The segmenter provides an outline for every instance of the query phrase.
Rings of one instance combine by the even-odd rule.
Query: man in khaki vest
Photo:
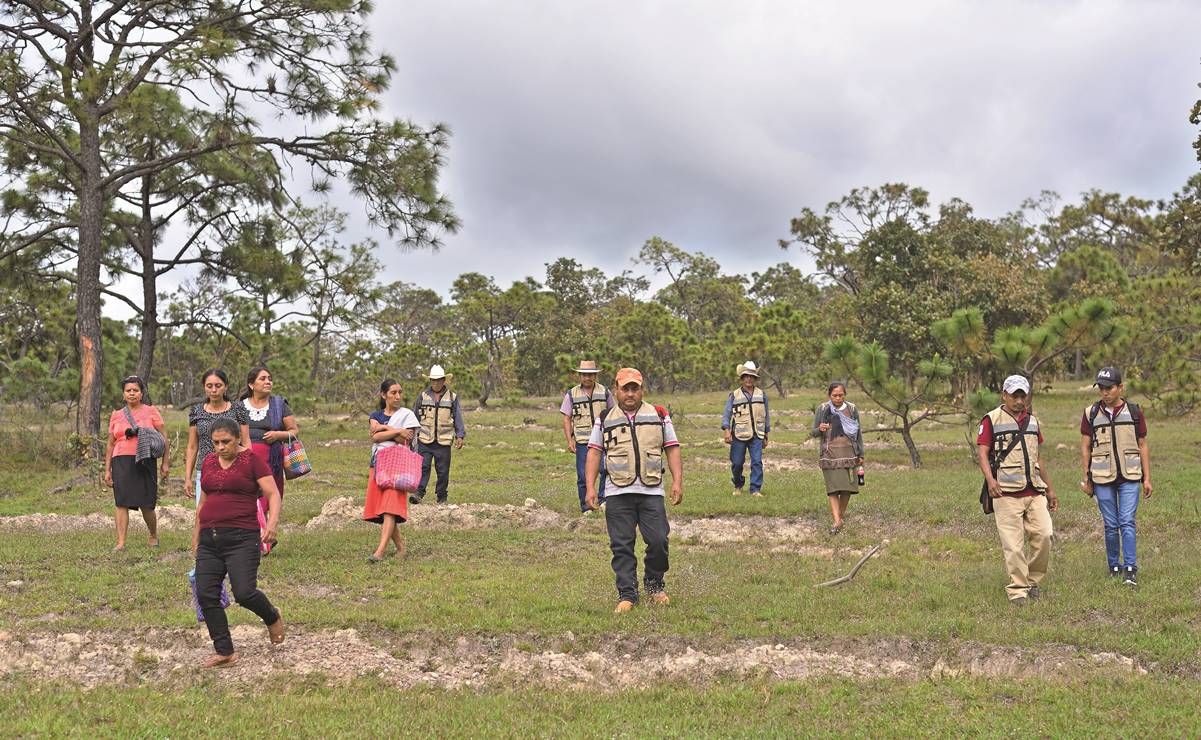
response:
[[[1082,463],[1084,472],[1081,488],[1095,498],[1103,520],[1105,545],[1110,575],[1132,586],[1137,585],[1136,538],[1135,519],[1140,497],[1140,483],[1143,495],[1150,499],[1152,493],[1150,465],[1145,417],[1137,405],[1130,403],[1123,397],[1124,386],[1121,371],[1113,366],[1099,370],[1094,384],[1099,390],[1100,400],[1084,410],[1080,426]]]
[[[730,393],[723,412],[722,425],[725,444],[729,445],[734,496],[739,496],[746,481],[744,471],[746,456],[750,452],[750,494],[760,498],[763,480],[762,452],[768,445],[768,435],[770,431],[770,415],[766,394],[757,386],[759,371],[755,363],[749,360],[738,366],[736,371],[740,381],[740,388]]]
[[[596,361],[583,360],[577,369],[579,383],[565,393],[560,409],[563,419],[563,432],[566,438],[568,450],[574,454],[576,459],[577,485],[580,511],[586,514],[592,511],[586,504],[585,468],[588,450],[588,441],[596,421],[605,410],[613,408],[615,401],[611,393],[596,381],[599,371]],[[605,506],[605,471],[601,469],[598,496],[601,508]]]
[[[671,497],[674,506],[682,502],[682,466],[679,445],[670,417],[664,408],[643,402],[643,377],[636,368],[622,368],[616,376],[617,407],[604,412],[593,427],[586,465],[586,504],[594,510],[598,505],[595,483],[604,454],[609,477],[606,520],[619,599],[615,612],[629,612],[639,600],[635,546],[636,531],[640,531],[646,546],[644,561],[644,588],[651,603],[666,605],[670,600],[665,591],[664,576],[668,569],[668,524],[664,499],[664,458],[672,476]]]
[[[451,449],[461,449],[465,438],[465,430],[458,395],[446,386],[452,377],[439,365],[433,365],[428,375],[430,385],[418,394],[413,410],[421,426],[418,432],[418,451],[423,457],[422,476],[416,492],[408,498],[411,504],[418,504],[424,498],[430,478],[432,466],[437,475],[436,496],[438,503],[447,503],[451,454]]]
[[[1029,412],[1030,383],[1022,375],[1012,375],[1004,380],[1001,405],[981,420],[977,439],[979,464],[993,505],[996,524],[1010,581],[1005,591],[1011,604],[1021,606],[1040,596],[1039,585],[1047,573],[1051,551],[1052,524],[1050,513],[1057,509],[1057,501],[1039,454],[1043,439],[1037,418]],[[1030,551],[1028,556],[1024,548],[1028,542]]]

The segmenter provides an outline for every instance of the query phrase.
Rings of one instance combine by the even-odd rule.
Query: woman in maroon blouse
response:
[[[215,452],[208,454],[201,466],[201,495],[194,528],[192,548],[196,559],[195,572],[198,601],[216,652],[203,663],[205,667],[227,665],[237,661],[225,612],[220,603],[222,580],[228,575],[235,601],[259,616],[267,627],[269,639],[274,645],[284,641],[284,625],[281,614],[257,587],[257,572],[260,560],[260,543],[275,541],[280,512],[281,499],[269,466],[239,443],[240,431],[233,419],[221,418],[213,422],[210,435]],[[260,530],[257,515],[257,501],[261,494],[269,499],[269,514],[265,529]]]

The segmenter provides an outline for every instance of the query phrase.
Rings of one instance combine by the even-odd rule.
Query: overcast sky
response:
[[[775,242],[804,205],[818,209],[855,187],[899,181],[928,188],[936,201],[962,197],[987,216],[1001,215],[1046,188],[1072,199],[1091,186],[1144,197],[1167,197],[1199,168],[1190,145],[1199,132],[1186,121],[1201,80],[1201,2],[913,2],[801,3],[794,0],[641,2],[408,0],[378,3],[371,26],[376,45],[396,57],[399,69],[385,98],[387,114],[450,125],[453,135],[442,185],[464,223],[438,254],[404,254],[385,246],[389,276],[444,291],[459,273],[473,269],[494,276],[502,286],[528,275],[542,279],[545,264],[562,255],[617,273],[653,234],[718,259],[729,272],[749,273],[784,260],[804,263],[797,251],[782,252]],[[361,220],[362,206],[341,197],[339,204]]]

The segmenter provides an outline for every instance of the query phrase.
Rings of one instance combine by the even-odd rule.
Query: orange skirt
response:
[[[369,474],[365,505],[362,520],[382,524],[384,514],[391,514],[397,517],[399,523],[407,521],[408,493],[391,489],[381,489],[377,486],[374,475],[374,468],[369,468]]]

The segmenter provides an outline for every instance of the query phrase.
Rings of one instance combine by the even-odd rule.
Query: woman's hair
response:
[[[136,384],[139,388],[142,394],[141,404],[151,405],[146,384],[138,375],[129,375],[122,379],[121,384],[122,396],[125,388],[129,384]]]
[[[846,386],[845,382],[839,381],[833,381],[829,383],[827,390],[827,396],[831,395],[835,389],[840,387],[843,388],[844,392],[846,391]]]
[[[258,365],[251,368],[248,374],[246,384],[239,395],[239,399],[246,399],[252,395],[251,386],[262,372],[266,371],[270,373],[269,369],[264,365]]]
[[[400,385],[399,381],[391,378],[385,378],[380,385],[380,391],[379,410],[384,410],[386,407],[386,402],[382,396],[388,392],[393,385]]]
[[[228,395],[229,389],[229,381],[225,372],[218,368],[211,368],[203,373],[202,378],[202,388],[209,377],[216,377],[222,381],[226,387],[222,397],[227,401],[230,400]]]
[[[236,439],[240,439],[240,429],[238,423],[234,420],[227,417],[221,417],[214,420],[210,428],[210,437],[213,432],[219,431],[223,431],[228,433]]]

